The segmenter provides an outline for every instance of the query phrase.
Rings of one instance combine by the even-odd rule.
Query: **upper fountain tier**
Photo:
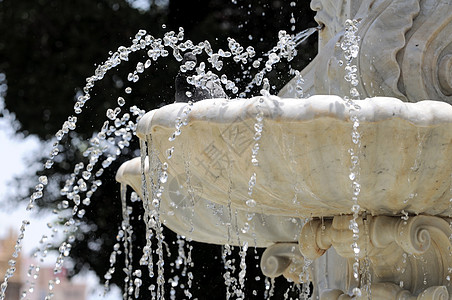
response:
[[[187,104],[175,103],[147,113],[138,124],[137,135],[145,141],[148,135],[152,135],[152,143],[160,160],[169,164],[169,173],[175,177],[188,172],[193,179],[202,178],[202,195],[196,196],[227,207],[230,201],[232,206],[240,210],[271,215],[303,217],[331,216],[351,213],[352,193],[350,176],[351,158],[348,150],[352,147],[352,129],[351,114],[357,114],[360,122],[359,130],[361,137],[359,182],[361,186],[358,202],[361,209],[375,215],[408,213],[448,216],[452,214],[452,209],[449,200],[452,196],[451,186],[452,160],[452,108],[448,103],[433,101],[423,101],[416,103],[406,103],[394,98],[375,98],[357,101],[361,109],[352,113],[342,99],[336,96],[314,96],[307,99],[283,99],[276,97],[260,97],[236,100],[210,99],[195,103],[180,136],[174,141],[168,141],[174,130],[174,120],[181,116],[184,108]],[[258,166],[253,166],[251,159],[255,130],[256,114],[263,112],[263,133],[259,141]],[[254,173],[257,179],[252,195],[257,205],[247,205],[250,176]],[[166,150],[173,147],[174,151],[171,159],[167,159]]]

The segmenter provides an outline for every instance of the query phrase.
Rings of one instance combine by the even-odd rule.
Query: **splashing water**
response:
[[[361,250],[358,244],[360,236],[360,231],[357,220],[359,216],[361,208],[358,202],[361,189],[359,177],[360,175],[360,162],[361,140],[361,135],[359,129],[360,123],[357,113],[360,109],[355,100],[360,100],[360,95],[356,87],[359,85],[357,70],[357,66],[353,64],[354,60],[358,57],[360,37],[357,34],[358,28],[357,26],[359,22],[356,20],[346,20],[345,25],[345,32],[343,41],[340,46],[344,52],[344,57],[346,62],[345,67],[346,74],[344,78],[350,85],[350,97],[344,97],[344,100],[349,108],[350,118],[353,123],[351,136],[352,140],[352,146],[349,150],[351,164],[350,169],[349,178],[351,182],[352,192],[352,205],[351,210],[353,218],[350,221],[349,227],[352,232],[353,241],[351,245],[354,255],[354,262],[352,266],[353,277],[359,285],[360,262]],[[356,297],[361,295],[361,291],[359,287],[353,288],[353,293]]]
[[[266,54],[265,68],[257,73],[250,84],[239,95],[239,87],[224,74],[215,74],[223,69],[223,60],[229,58],[235,62],[244,65],[251,63],[253,68],[259,68],[263,59],[252,59],[256,54],[252,46],[245,48],[233,39],[228,37],[228,51],[220,50],[214,53],[208,41],[196,44],[189,40],[184,40],[184,31],[181,27],[177,33],[172,31],[165,34],[163,38],[155,38],[141,30],[135,35],[131,45],[127,47],[121,46],[102,64],[97,67],[93,76],[87,78],[83,93],[74,105],[75,114],[81,114],[86,104],[91,98],[91,91],[97,82],[103,79],[106,73],[128,60],[131,54],[140,51],[145,51],[148,57],[145,61],[139,62],[126,79],[131,83],[136,83],[140,77],[157,59],[171,55],[178,61],[183,61],[182,53],[189,51],[195,55],[206,53],[211,70],[203,61],[197,66],[186,63],[179,68],[181,72],[195,70],[196,74],[188,77],[187,82],[197,88],[208,89],[208,83],[213,82],[221,86],[227,91],[240,97],[245,97],[254,85],[262,86],[261,95],[269,96],[271,88],[269,80],[264,75],[272,70],[283,58],[289,62],[297,55],[296,47],[320,28],[310,28],[294,36],[288,34],[284,31],[280,31],[278,44]],[[74,234],[78,227],[79,221],[85,214],[93,195],[102,183],[101,178],[103,173],[130,144],[138,122],[144,114],[143,110],[135,106],[130,107],[129,112],[125,109],[126,98],[121,96],[116,99],[116,107],[107,109],[106,114],[107,119],[96,135],[89,140],[90,147],[83,152],[89,163],[81,162],[77,164],[60,192],[64,198],[58,206],[57,214],[60,219],[65,219],[67,209],[72,205],[71,215],[62,228],[67,237],[59,247],[59,251],[54,270],[55,275],[61,273],[65,259],[69,256],[75,239]],[[140,142],[143,185],[143,199],[141,199],[145,212],[143,218],[148,233],[140,264],[148,267],[150,278],[154,277],[154,266],[157,266],[157,287],[153,286],[149,287],[153,299],[165,299],[164,256],[164,240],[163,229],[159,214],[161,198],[164,189],[163,185],[168,179],[168,163],[156,160],[152,138],[148,137],[147,142]],[[126,199],[126,186],[121,186],[121,193],[123,218],[110,259],[110,267],[105,276],[105,291],[114,273],[118,255],[124,253],[126,278],[123,298],[128,299],[139,297],[143,283],[141,270],[133,268],[132,241],[133,229],[130,223],[130,217],[133,212]],[[235,270],[228,258],[231,254],[231,247],[225,244],[223,254],[225,269],[225,280],[228,293],[227,300],[235,294],[238,299],[245,299],[244,288],[246,272],[246,255],[249,243],[243,242],[240,252],[240,271],[237,279],[231,277]],[[43,166],[47,169],[51,169],[62,148],[61,142],[77,127],[77,116],[69,116],[55,136],[55,140],[47,160]],[[0,300],[4,299],[9,279],[14,275],[16,260],[21,250],[21,244],[29,222],[24,219],[9,267],[0,288]],[[258,167],[259,140],[263,129],[263,112],[258,112],[255,125],[254,144],[251,156],[253,166]],[[175,132],[167,139],[174,142],[187,124],[193,103],[188,101],[180,118],[175,120]],[[33,211],[36,200],[43,197],[48,181],[47,176],[41,176],[30,198],[27,210]],[[185,261],[184,273],[188,277],[185,295],[191,299],[190,289],[193,282],[193,274],[187,270],[188,266],[192,267],[191,254],[192,246],[188,245],[189,252],[185,257],[179,251],[179,257]],[[254,207],[257,203],[253,198],[253,188],[256,183],[256,172],[250,177],[248,207]],[[29,265],[29,276],[36,280],[39,273],[39,266]],[[60,281],[56,277],[49,282],[49,289],[46,299],[51,299],[53,287]],[[43,248],[38,250],[36,254],[44,257],[51,245],[45,242]],[[274,279],[265,296],[270,299],[273,294]],[[177,149],[170,147],[166,153],[169,161]],[[52,237],[59,231],[58,226],[50,225]],[[129,95],[133,92],[131,86],[125,86],[124,95]],[[22,293],[22,300],[33,291],[33,283],[29,290]],[[229,206],[230,223],[233,223],[234,214]],[[133,193],[130,201],[138,201],[138,196]],[[153,239],[157,240],[157,249],[154,250]],[[302,98],[301,77],[299,94]],[[157,254],[157,262],[153,258],[153,252]],[[173,276],[171,285],[177,281]],[[49,235],[43,234],[43,241]],[[146,162],[150,169],[146,172]]]
[[[321,27],[317,27],[313,28],[309,28],[301,32],[294,36],[289,35],[286,31],[280,31],[278,36],[279,40],[276,46],[263,55],[269,57],[265,63],[265,68],[260,70],[253,78],[251,82],[245,87],[245,91],[239,94],[240,98],[248,97],[254,86],[260,86],[269,80],[265,78],[265,74],[272,71],[274,65],[280,62],[282,58],[286,59],[290,63],[297,54],[296,47],[303,43],[304,41],[314,33],[321,29]],[[252,67],[257,69],[261,66],[262,58],[257,58],[252,63]],[[270,87],[269,86],[262,88],[270,93]],[[301,84],[296,86],[299,90],[302,84],[302,79],[299,79]],[[253,58],[255,54],[254,51],[250,51]],[[291,74],[298,71],[290,69]],[[302,98],[299,93],[297,93],[297,97]],[[299,72],[295,75],[299,75]]]

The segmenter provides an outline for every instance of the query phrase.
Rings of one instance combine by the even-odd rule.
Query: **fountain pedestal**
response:
[[[262,258],[261,268],[270,276],[283,275],[293,281],[300,282],[309,278],[314,282],[315,292],[322,299],[350,299],[355,287],[361,287],[361,295],[358,299],[368,299],[369,294],[375,299],[448,299],[449,295],[452,260],[450,237],[452,233],[449,220],[433,216],[422,215],[410,217],[368,216],[359,218],[358,223],[363,232],[358,241],[359,246],[360,274],[358,281],[354,279],[352,269],[355,262],[355,254],[351,245],[353,241],[352,232],[348,227],[353,216],[345,215],[324,220],[316,219],[305,224],[301,232],[297,251],[287,251],[294,244],[276,245],[267,249]],[[314,262],[308,268],[299,270],[306,260]],[[294,253],[299,254],[298,258]]]

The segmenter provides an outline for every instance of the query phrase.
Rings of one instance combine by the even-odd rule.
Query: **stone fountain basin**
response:
[[[395,98],[379,97],[355,101],[362,108],[358,111],[350,112],[343,99],[337,96],[315,96],[305,99],[284,99],[273,96],[234,100],[210,99],[195,103],[188,117],[188,124],[182,127],[182,133],[173,141],[168,140],[175,130],[175,120],[182,115],[187,103],[175,103],[147,113],[139,122],[137,134],[143,140],[150,134],[159,159],[169,165],[169,173],[174,177],[187,173],[202,185],[198,197],[227,207],[230,202],[232,207],[245,211],[271,215],[298,217],[325,217],[351,213],[352,201],[351,181],[349,177],[351,164],[349,149],[353,147],[351,115],[357,115],[360,122],[361,145],[359,157],[361,190],[358,201],[362,210],[374,215],[421,214],[448,216],[452,214],[451,198],[452,150],[452,106],[446,103],[434,101],[423,101],[415,103],[405,103]],[[262,137],[259,141],[260,149],[258,153],[259,166],[255,167],[250,163],[254,142],[256,115],[260,110],[264,116]],[[251,197],[257,202],[255,207],[247,207],[249,179],[254,172],[258,177]],[[166,149],[175,147],[171,160],[166,157]]]

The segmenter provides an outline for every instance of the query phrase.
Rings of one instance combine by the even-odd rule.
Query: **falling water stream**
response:
[[[203,61],[197,65],[189,61],[180,66],[180,72],[195,71],[195,75],[188,77],[187,82],[203,90],[212,82],[240,98],[247,97],[254,86],[261,86],[261,102],[272,93],[269,79],[265,77],[283,59],[289,62],[297,55],[296,47],[321,28],[310,28],[293,36],[281,30],[277,45],[259,59],[254,58],[256,54],[252,46],[245,48],[232,38],[228,38],[228,50],[213,51],[208,41],[196,44],[189,40],[184,40],[184,31],[181,27],[178,32],[169,31],[161,38],[154,38],[141,29],[135,36],[130,47],[121,46],[102,64],[98,66],[93,76],[87,78],[84,94],[79,97],[73,109],[76,115],[82,113],[84,106],[91,98],[90,93],[96,82],[102,80],[106,73],[128,59],[130,54],[141,51],[146,52],[148,59],[138,63],[127,79],[131,83],[137,82],[143,74],[158,58],[172,56],[181,63],[184,52],[191,52],[195,55],[208,55],[207,64]],[[168,163],[178,149],[173,145],[165,152],[166,162],[158,160],[152,136],[148,136],[146,141],[140,141],[143,199],[133,192],[128,200],[126,185],[121,185],[121,196],[123,220],[119,227],[115,245],[110,255],[110,267],[105,276],[105,291],[116,269],[117,256],[124,253],[126,278],[123,299],[137,299],[141,293],[150,293],[152,299],[165,299],[166,295],[175,300],[175,291],[182,279],[176,275],[169,277],[164,275],[165,253],[163,228],[159,213],[164,186],[168,179]],[[57,214],[60,219],[65,219],[67,208],[72,204],[72,214],[62,228],[67,238],[60,246],[54,270],[55,279],[51,280],[46,300],[53,297],[53,286],[58,283],[57,275],[62,271],[64,260],[70,255],[75,231],[101,181],[102,174],[130,143],[138,122],[144,114],[143,110],[134,106],[126,109],[126,97],[133,92],[131,86],[124,88],[125,96],[116,98],[117,106],[106,111],[107,120],[97,134],[90,139],[90,146],[84,153],[88,163],[79,162],[60,192],[64,198],[58,206]],[[239,267],[235,266],[232,258],[233,248],[230,244],[223,245],[224,276],[227,294],[226,299],[245,299],[246,260],[249,246],[247,242],[241,242],[239,252]],[[349,152],[351,161],[350,174],[353,190],[353,218],[350,224],[354,239],[353,248],[356,254],[353,270],[356,279],[358,278],[360,249],[357,245],[360,230],[356,221],[360,211],[358,200],[360,191],[359,178],[359,158],[360,144],[359,119],[354,115],[352,135],[353,145]],[[345,37],[342,47],[345,54],[347,75],[345,79],[351,83],[350,96],[344,100],[352,112],[360,110],[354,101],[358,99],[356,66],[352,63],[358,52],[357,22],[347,20]],[[254,169],[250,176],[246,206],[252,208],[256,206],[253,190],[260,183],[255,171],[259,164],[260,141],[265,124],[264,113],[258,104],[258,111],[255,117],[253,143],[250,160]],[[142,218],[146,226],[147,235],[142,257],[138,258],[132,256],[133,244],[132,240],[133,230],[130,221],[133,212],[128,203],[141,201],[145,210]],[[188,239],[178,236],[178,254],[172,269],[181,269],[186,281],[184,293],[190,300],[193,281],[191,252],[193,248]],[[224,74],[217,75],[227,58],[243,65],[250,64],[257,72],[243,92]],[[55,141],[48,159],[44,165],[47,170],[51,168],[62,147],[60,143],[70,132],[76,129],[77,116],[69,116],[55,136]],[[21,249],[21,244],[29,222],[24,219],[9,267],[0,288],[0,300],[4,299],[9,279],[14,275],[16,260]],[[168,138],[170,142],[176,141],[186,125],[194,103],[190,100],[185,106],[180,117],[174,120],[175,131]],[[227,225],[229,237],[240,232],[245,233],[252,229],[247,221],[240,229],[237,224],[236,211],[229,200],[228,210],[229,220]],[[41,198],[48,183],[47,177],[41,175],[26,210],[33,210],[36,200]],[[49,224],[50,234],[43,234],[42,245],[34,255],[44,257],[51,247],[47,240],[58,232],[58,226]],[[148,269],[150,277],[156,277],[156,286],[144,287],[141,269],[133,269],[133,260],[139,260],[140,264]],[[302,78],[299,71],[291,69],[291,73],[297,77],[297,97],[303,98]],[[265,299],[272,298],[275,281],[265,278]],[[305,299],[310,293],[308,283],[299,288],[300,299]],[[184,169],[188,185],[191,190],[190,156]],[[37,279],[40,266],[30,265],[29,270],[32,281]],[[172,285],[169,293],[163,289],[166,279]],[[34,289],[22,292],[22,300]],[[230,182],[228,194],[229,199],[233,187]],[[248,214],[248,221],[253,220],[254,214]],[[259,70],[263,61],[265,67]],[[155,265],[158,271],[154,275]],[[308,273],[306,264],[304,272]],[[193,191],[188,193],[193,197]]]

